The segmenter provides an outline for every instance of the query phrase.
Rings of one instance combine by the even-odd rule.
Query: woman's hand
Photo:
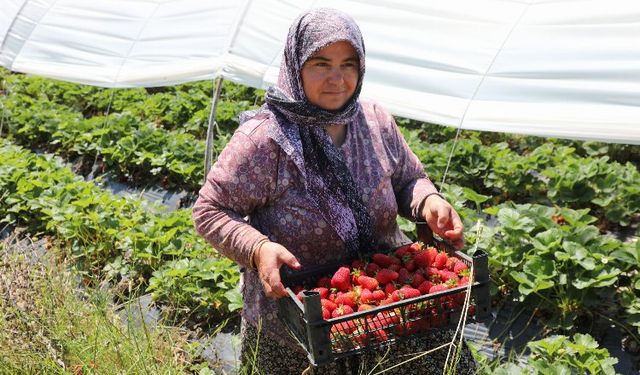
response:
[[[301,266],[297,259],[283,246],[277,243],[268,241],[263,243],[255,252],[253,256],[258,273],[266,295],[272,298],[286,297],[287,293],[284,286],[281,281],[279,270],[283,263],[295,269],[299,269]]]
[[[422,210],[422,215],[433,232],[451,243],[456,249],[460,249],[464,246],[463,229],[463,225],[459,216],[453,207],[445,200],[438,195],[434,194],[427,197]]]

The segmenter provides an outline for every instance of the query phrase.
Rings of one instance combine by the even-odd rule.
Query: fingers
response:
[[[284,264],[298,270],[301,266],[297,259],[283,246],[273,242],[269,242],[264,244],[260,250],[259,264],[257,264],[259,276],[266,295],[271,298],[278,298],[287,296],[287,291],[281,281],[280,274],[280,267]]]
[[[301,266],[299,262],[295,256],[288,251],[287,250],[283,250],[279,257],[282,263],[283,263],[294,269],[299,269]]]
[[[425,207],[424,216],[428,224],[435,233],[451,242],[456,248],[462,248],[464,244],[463,236],[464,226],[459,216],[453,207],[449,203],[442,199],[434,199],[428,201],[429,205]]]

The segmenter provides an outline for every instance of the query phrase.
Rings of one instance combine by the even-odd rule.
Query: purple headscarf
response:
[[[285,47],[277,85],[268,89],[266,103],[262,110],[271,113],[275,120],[268,134],[292,159],[302,173],[308,194],[313,197],[319,210],[345,243],[347,252],[352,255],[373,249],[371,230],[372,221],[362,200],[361,194],[346,165],[343,154],[333,143],[324,127],[334,125],[355,124],[356,117],[361,115],[361,108],[358,100],[365,71],[365,49],[361,33],[355,21],[345,13],[332,9],[314,9],[299,16],[290,27]],[[310,103],[304,92],[301,75],[302,66],[312,55],[325,46],[340,41],[347,41],[353,46],[359,58],[359,76],[354,94],[343,107],[335,111],[326,110]]]

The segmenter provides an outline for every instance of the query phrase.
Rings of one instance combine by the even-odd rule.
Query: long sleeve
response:
[[[244,217],[251,215],[254,210],[266,204],[276,185],[277,149],[272,149],[267,141],[258,145],[244,133],[237,131],[226,146],[208,174],[207,179],[200,191],[199,196],[193,208],[192,216],[197,231],[221,253],[245,267],[251,267],[251,259],[255,246],[267,237],[247,222]]]
[[[377,106],[377,115],[380,123],[383,128],[385,139],[388,143],[387,147],[392,154],[395,161],[395,167],[391,178],[394,191],[398,205],[399,215],[413,220],[420,219],[420,215],[419,210],[424,199],[428,194],[437,192],[436,188],[429,178],[424,170],[423,166],[418,158],[409,147],[398,128],[397,124],[391,115]]]

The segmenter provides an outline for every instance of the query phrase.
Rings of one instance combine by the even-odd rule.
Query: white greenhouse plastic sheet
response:
[[[464,0],[366,1],[184,0],[0,0],[0,64],[12,70],[81,83],[109,87],[162,86],[220,76],[249,86],[265,88],[275,82],[283,46],[289,24],[303,10],[313,7],[334,7],[346,11],[357,20],[363,32],[367,51],[367,70],[363,94],[380,102],[396,115],[446,125],[471,129],[634,144],[640,144],[640,0]]]

